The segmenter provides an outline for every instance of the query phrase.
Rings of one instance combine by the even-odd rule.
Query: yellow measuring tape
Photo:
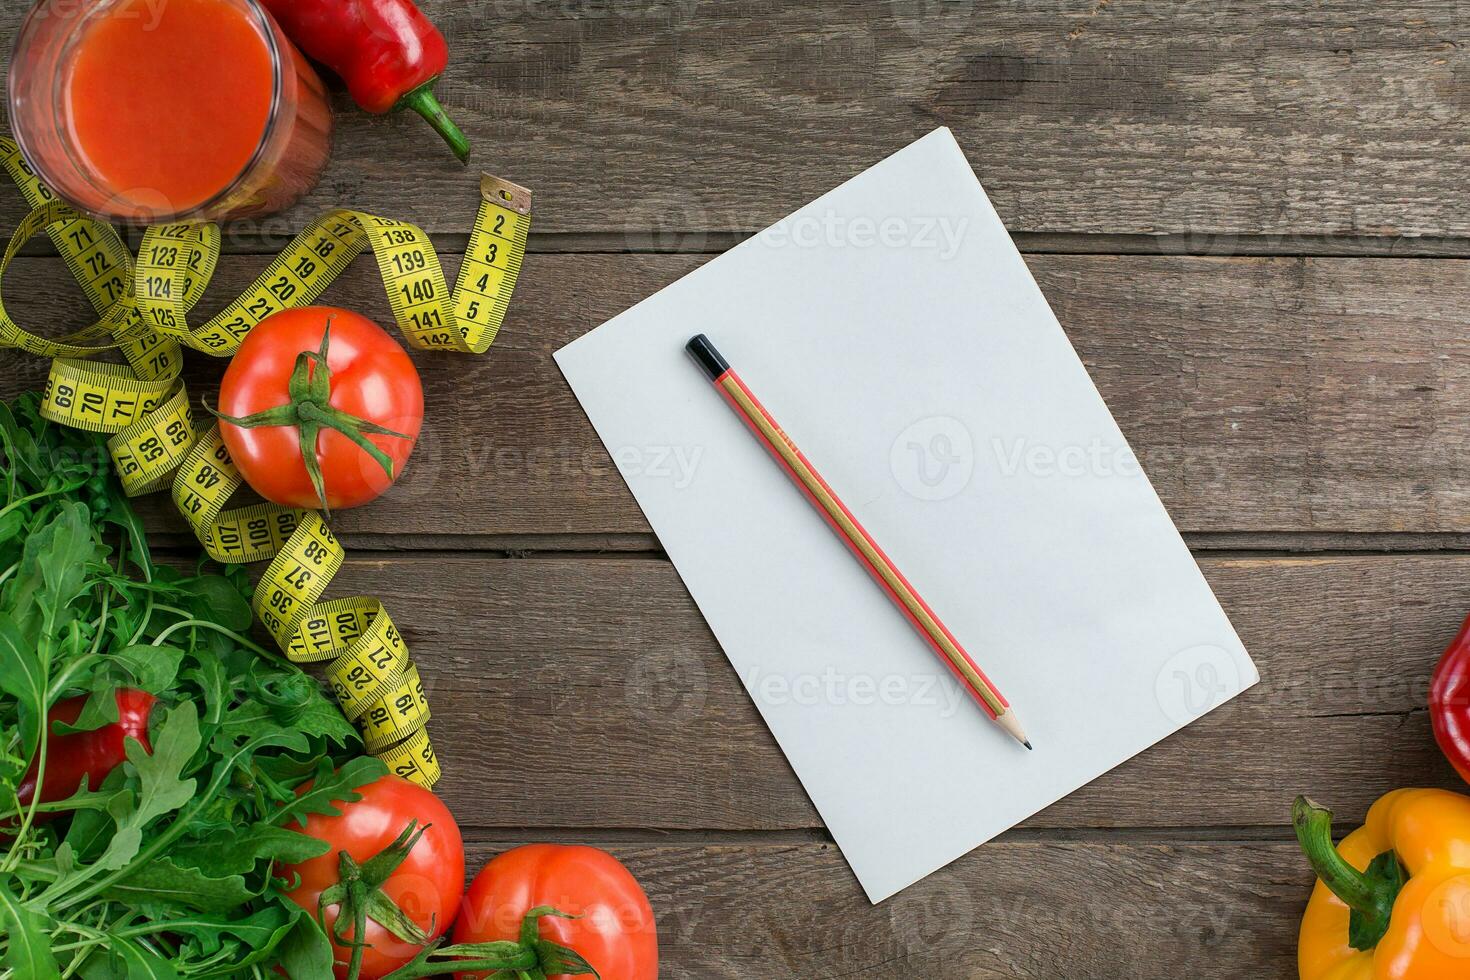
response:
[[[244,482],[228,454],[217,424],[197,428],[180,374],[184,346],[217,357],[232,356],[252,327],[279,310],[309,305],[365,250],[372,249],[396,320],[410,347],[480,354],[489,349],[504,319],[525,252],[530,222],[531,191],[488,175],[482,179],[481,204],[456,286],[451,293],[427,234],[413,225],[345,209],[330,212],[303,230],[238,299],[197,327],[186,319],[212,278],[220,256],[220,229],[210,224],[152,226],[145,231],[136,260],[114,227],[78,215],[39,182],[12,140],[0,137],[0,163],[32,207],[0,257],[0,277],[25,243],[45,230],[94,307],[98,321],[59,340],[43,338],[22,328],[5,312],[0,290],[0,345],[53,359],[41,410],[48,420],[109,435],[108,450],[130,497],[171,486],[175,502],[211,558],[228,564],[270,560],[253,596],[254,611],[289,658],[298,663],[327,662],[326,674],[345,714],[360,726],[367,748],[400,775],[431,788],[441,771],[425,728],[431,714],[418,673],[401,636],[379,601],[367,596],[320,601],[346,554],[318,512],[264,504],[226,510],[227,501]],[[108,350],[120,350],[127,365],[88,360]]]

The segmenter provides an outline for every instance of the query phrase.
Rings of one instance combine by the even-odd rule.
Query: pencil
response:
[[[1033,748],[1009,703],[859,522],[704,334],[690,339],[685,348],[713,382],[719,392],[765,446],[828,523],[990,717],[1028,750]]]

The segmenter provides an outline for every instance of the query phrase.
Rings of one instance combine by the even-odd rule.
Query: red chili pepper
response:
[[[1470,617],[1467,617],[1459,632],[1444,653],[1433,676],[1430,693],[1430,714],[1435,737],[1443,752],[1465,780],[1470,783]]]
[[[263,0],[264,6],[273,14],[289,38],[307,54],[342,77],[358,105],[370,113],[383,114],[399,108],[410,108],[424,116],[464,163],[471,152],[465,135],[447,115],[432,90],[448,63],[448,47],[443,35],[411,0]]]
[[[139,690],[121,689],[116,692],[119,718],[117,722],[92,731],[56,735],[54,726],[57,722],[68,724],[76,722],[88,698],[84,695],[60,701],[48,712],[48,724],[53,726],[47,745],[47,764],[40,792],[40,802],[45,803],[63,800],[75,794],[85,777],[89,789],[96,790],[108,774],[126,759],[125,746],[127,738],[137,739],[145,750],[151,751],[148,736],[149,715],[157,699],[152,695]],[[18,787],[17,796],[22,807],[28,806],[35,794],[38,760],[34,760]],[[52,819],[56,813],[37,813],[37,823]]]

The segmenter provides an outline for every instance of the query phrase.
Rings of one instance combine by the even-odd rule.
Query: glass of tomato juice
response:
[[[25,158],[40,180],[80,210],[101,219],[137,224],[204,220],[223,221],[263,215],[289,206],[314,186],[330,154],[332,116],[322,80],[256,0],[39,0],[19,31],[8,75],[10,122]]]

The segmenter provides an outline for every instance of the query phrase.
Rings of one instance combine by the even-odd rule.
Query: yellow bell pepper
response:
[[[1443,790],[1409,789],[1389,793],[1372,806],[1365,825],[1332,847],[1331,812],[1299,797],[1293,811],[1295,833],[1319,878],[1306,910],[1299,935],[1298,967],[1301,980],[1470,980],[1470,798]]]

